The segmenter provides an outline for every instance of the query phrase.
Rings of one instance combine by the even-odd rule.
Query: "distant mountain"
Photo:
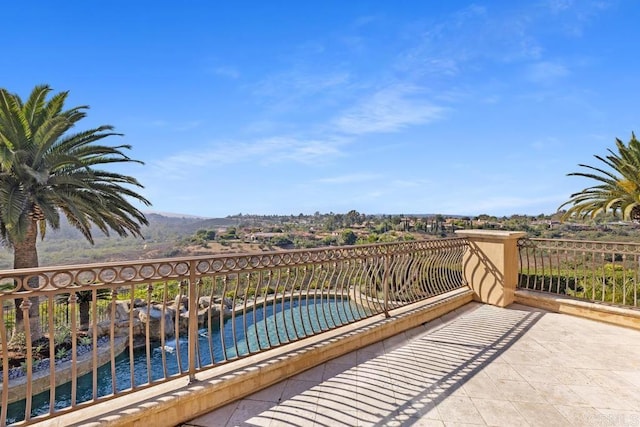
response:
[[[143,211],[143,212],[147,217],[151,215],[158,215],[163,217],[174,218],[183,218],[204,219],[208,219],[211,217],[205,217],[180,213],[163,212],[155,211]]]
[[[58,230],[47,229],[45,239],[38,241],[38,253],[41,266],[78,264],[95,262],[130,260],[168,257],[180,254],[184,244],[184,240],[200,229],[215,229],[239,224],[237,219],[221,218],[204,218],[196,216],[173,214],[166,215],[158,213],[149,212],[144,214],[150,225],[140,228],[144,239],[137,238],[130,236],[122,238],[112,231],[108,237],[95,227],[92,232],[95,244],[91,245],[80,232],[69,224],[65,217],[61,217],[61,224]],[[0,248],[0,269],[12,268],[13,257],[12,252],[5,248]]]
[[[200,229],[213,229],[221,227],[227,227],[236,226],[240,224],[240,220],[236,218],[210,218],[199,221],[198,224]]]

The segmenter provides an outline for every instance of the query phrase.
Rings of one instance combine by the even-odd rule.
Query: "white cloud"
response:
[[[259,82],[255,87],[254,94],[260,96],[271,98],[299,98],[311,95],[344,85],[348,83],[350,79],[350,73],[342,71],[323,73],[316,73],[309,71],[305,72],[298,70],[292,70],[290,71],[272,75]]]
[[[164,120],[157,119],[149,122],[147,124],[148,127],[167,129],[172,131],[176,131],[180,132],[194,129],[198,127],[203,123],[199,120],[194,120],[182,122],[171,122]]]
[[[344,175],[333,177],[319,179],[315,181],[319,183],[334,184],[342,184],[371,181],[380,178],[380,175],[376,174],[362,173],[354,174]]]
[[[423,186],[431,184],[431,181],[423,179],[411,180],[407,180],[397,179],[392,181],[392,184],[396,187],[411,188]]]
[[[291,161],[308,164],[313,164],[324,161],[329,158],[339,157],[344,155],[341,146],[347,142],[346,140],[332,137],[323,140],[315,139],[302,140],[293,138],[287,138],[275,137],[265,141],[272,142],[276,149],[269,152],[268,158],[264,159],[262,163],[271,163],[285,161]]]
[[[228,66],[220,66],[213,69],[213,73],[223,77],[226,77],[232,79],[238,79],[240,76],[240,72],[236,69],[234,67]]]
[[[561,27],[565,33],[575,37],[579,37],[583,35],[584,29],[589,23],[605,9],[609,8],[613,2],[606,0],[582,0],[578,1],[572,0],[548,0],[547,7],[553,17],[557,19],[561,17],[562,21]]]
[[[478,200],[471,200],[464,204],[452,204],[445,208],[453,211],[463,214],[468,214],[489,213],[514,214],[525,211],[531,211],[537,206],[546,206],[550,204],[558,206],[566,200],[566,195],[552,195],[554,196],[534,197],[484,197]],[[464,209],[465,206],[471,209]]]
[[[307,164],[316,164],[327,159],[344,155],[340,147],[348,141],[336,138],[331,140],[300,139],[292,137],[271,137],[249,142],[217,142],[199,150],[184,151],[151,163],[155,167],[165,175],[180,179],[188,177],[194,168],[250,162],[262,165],[267,165],[282,162],[293,162]]]
[[[568,9],[573,5],[574,1],[572,0],[549,0],[547,4],[552,13],[556,14],[564,11]]]
[[[380,90],[361,101],[354,107],[345,111],[342,115],[335,119],[334,123],[338,131],[348,134],[357,135],[380,132],[394,132],[409,126],[429,123],[438,120],[444,115],[445,109],[431,103],[423,97],[419,97],[421,90],[416,86],[397,84]]]
[[[547,150],[551,150],[557,147],[563,143],[557,139],[557,138],[550,136],[545,138],[536,140],[531,144],[531,147],[536,150],[541,151]]]
[[[556,81],[570,74],[569,70],[564,65],[548,61],[543,61],[532,65],[527,69],[526,75],[527,79],[535,83],[544,84],[554,83]]]

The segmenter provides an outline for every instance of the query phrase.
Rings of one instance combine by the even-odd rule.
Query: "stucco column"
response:
[[[514,300],[514,293],[517,285],[518,275],[518,252],[517,243],[518,239],[525,236],[525,232],[482,230],[457,230],[456,234],[469,240],[469,250],[465,252],[463,261],[464,275],[470,287],[474,292],[474,299],[481,302],[503,307],[510,305]]]

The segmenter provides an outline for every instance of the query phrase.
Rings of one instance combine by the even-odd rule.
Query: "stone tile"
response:
[[[504,398],[500,389],[496,387],[496,384],[486,373],[480,372],[467,380],[462,386],[465,392],[468,396],[473,398],[496,399],[500,399]]]
[[[551,352],[546,348],[535,340],[529,337],[522,337],[509,348],[510,351],[517,351],[530,352],[549,355]]]
[[[413,427],[443,427],[445,426],[444,422],[443,422],[439,420],[423,418],[421,418],[415,421],[412,420],[410,424],[409,425]]]
[[[313,389],[318,392],[318,405],[322,400],[327,401],[333,401],[340,405],[351,405],[355,400],[357,396],[357,384],[344,383],[336,381],[332,381],[328,382],[324,382]]]
[[[227,422],[226,426],[240,427],[249,426],[255,426],[266,427],[270,425],[273,415],[272,409],[277,406],[269,402],[258,401],[245,399],[240,401],[230,418]]]
[[[607,361],[603,360],[599,361],[593,357],[587,356],[586,354],[582,354],[571,358],[571,366],[580,369],[606,369],[611,366],[611,360],[615,360],[615,357],[613,357]],[[589,352],[591,350],[586,348],[585,352]]]
[[[633,388],[633,384],[629,381],[615,373],[610,371],[600,370],[593,370],[589,369],[582,372],[584,376],[588,378],[592,384],[600,386],[611,390],[615,393],[620,392],[621,389]]]
[[[575,395],[575,392],[571,389],[569,385],[561,384],[555,384],[531,382],[530,384],[544,397],[549,404],[553,404],[573,406],[590,406]]]
[[[407,343],[407,339],[403,332],[399,334],[391,337],[384,340],[383,341],[384,348],[386,353],[388,353],[398,348]]]
[[[324,402],[319,402],[319,403],[314,421],[314,425],[323,426],[358,426],[358,413],[356,408],[349,407],[345,405],[334,405],[329,402]]]
[[[324,369],[322,379],[324,381],[332,378],[342,374],[349,375],[353,375],[355,378],[355,371],[351,372],[353,373],[348,372],[353,366],[349,364],[345,364],[332,362],[324,363]]]
[[[556,384],[561,382],[553,374],[551,369],[547,366],[534,365],[526,364],[513,364],[512,367],[525,381],[530,382],[546,382],[552,384]]]
[[[317,381],[318,383],[322,381],[324,370],[324,364],[322,364],[307,370],[303,372],[292,377],[294,379],[302,380],[307,381]]]
[[[424,419],[441,420],[441,417],[439,413],[437,408],[437,404],[427,399],[415,399],[408,403],[404,408],[403,412],[408,415],[410,415],[412,419]]]
[[[552,405],[545,403],[521,402],[512,402],[514,406],[525,419],[527,424],[536,427],[560,427],[569,425],[569,421]]]
[[[509,400],[514,401],[535,402],[542,403],[546,402],[545,398],[529,383],[521,381],[500,380],[496,382],[496,387],[501,390],[504,396],[508,396]]]
[[[368,362],[376,358],[381,355],[374,352],[370,352],[359,350],[356,353],[356,360],[358,365],[364,363]]]
[[[245,425],[294,426],[328,426],[409,425],[413,426],[514,425],[639,425],[640,409],[640,343],[640,334],[634,331],[556,313],[539,314],[541,310],[515,305],[507,309],[471,304],[464,309],[382,342],[366,347],[307,371],[245,399],[193,420],[193,424],[219,426]],[[531,313],[538,315],[534,324],[518,336],[509,330]]]
[[[285,401],[295,396],[307,396],[310,398],[314,397],[317,399],[319,391],[313,388],[319,384],[314,381],[307,381],[295,379],[290,379],[282,383],[285,384],[281,397],[281,401]]]
[[[420,326],[412,328],[412,329],[405,331],[405,335],[408,341],[414,340],[419,338],[425,335],[427,331],[427,330],[424,325],[420,325]]]
[[[376,425],[381,425],[392,427],[399,427],[414,424],[412,423],[416,420],[409,415],[402,413],[397,413],[392,416],[383,420]]]
[[[425,332],[433,332],[443,327],[444,323],[441,318],[437,318],[423,324],[422,327]]]
[[[540,354],[535,354],[528,352],[522,351],[518,351],[509,349],[502,355],[501,360],[512,365],[519,365],[550,366],[551,362],[545,356],[552,354],[549,353],[542,355],[542,359]]]
[[[512,403],[506,400],[482,399],[472,398],[471,400],[487,425],[496,426],[514,426],[527,424],[525,420]]]
[[[559,405],[554,405],[555,409],[559,411],[562,415],[565,418],[569,421],[570,425],[582,427],[585,426],[610,426],[611,424],[607,423],[607,416],[595,409],[590,407],[571,406]]]
[[[357,365],[357,357],[356,352],[351,352],[336,358],[330,361],[332,362],[329,363],[335,364],[339,364],[348,365],[349,367],[353,367]]]
[[[287,403],[285,404],[279,405],[272,410],[273,416],[270,422],[269,427],[299,426],[314,425],[317,409],[317,405],[302,406],[300,405],[292,405]]]
[[[569,345],[566,341],[566,334],[560,334],[556,332],[544,332],[544,336],[538,339],[538,342],[551,354],[555,355],[559,354],[561,356],[561,360],[568,360],[575,351],[575,346]]]
[[[392,383],[400,385],[413,386],[417,387],[421,389],[425,387],[425,383],[428,379],[420,370],[407,364],[403,367],[395,367],[391,366],[390,371],[383,376],[388,378]]]
[[[584,370],[570,367],[572,368],[565,368],[558,371],[554,372],[556,378],[560,384],[571,385],[590,385],[594,382],[588,378],[584,373]]]
[[[360,365],[352,370],[355,374],[359,381],[375,384],[381,381],[388,382],[390,379],[390,371],[386,364],[381,364],[378,357],[374,362],[368,362]]]
[[[639,402],[631,402],[626,398],[618,394],[615,394],[605,388],[598,386],[579,386],[573,385],[569,387],[575,392],[577,399],[595,408],[610,409],[617,409],[622,410],[629,409],[632,404],[636,404]]]
[[[618,376],[623,378],[627,381],[632,384],[637,388],[640,388],[640,369],[635,370],[617,370],[612,372]]]
[[[377,342],[357,350],[358,352],[362,352],[371,353],[377,355],[381,355],[385,353],[385,351],[384,346],[382,342]]]
[[[610,423],[606,425],[617,426],[640,426],[640,409],[636,405],[637,410],[633,411],[623,410],[618,410],[598,409],[599,412],[603,414],[606,423]]]
[[[443,422],[466,423],[473,424],[478,422],[483,423],[481,416],[470,398],[459,396],[449,396],[438,404],[438,412]]]
[[[382,390],[378,392],[374,392],[368,391],[363,393],[360,388],[357,392],[353,402],[357,410],[367,410],[373,413],[381,414],[384,413],[389,413],[395,410],[398,406],[393,391],[388,391]]]
[[[478,419],[476,423],[462,423],[449,421],[445,421],[444,423],[445,427],[476,427],[479,425],[485,426],[486,424],[481,420],[483,419]]]
[[[192,420],[188,424],[199,426],[225,426],[228,422],[239,404],[239,401],[236,401]]]
[[[253,400],[269,402],[276,403],[280,402],[284,390],[287,382],[280,382],[267,388],[257,392],[251,395],[250,399]]]
[[[499,363],[494,361],[490,364],[484,367],[481,372],[485,373],[488,377],[495,381],[496,380],[505,380],[522,381],[524,380],[520,374],[510,365],[506,363]]]

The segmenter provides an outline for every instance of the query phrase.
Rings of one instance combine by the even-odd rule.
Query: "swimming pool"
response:
[[[352,302],[346,297],[319,297],[307,296],[282,299],[274,303],[257,304],[251,309],[226,319],[222,329],[217,321],[211,327],[199,330],[197,348],[197,367],[203,368],[287,343],[367,317],[369,313],[366,309]],[[145,348],[134,350],[132,362],[128,350],[115,359],[115,386],[117,391],[131,389],[133,380],[135,386],[139,386],[163,379],[188,370],[188,339],[166,340],[163,347],[160,343],[154,343],[151,349],[149,365]],[[113,393],[111,361],[98,369],[97,398]],[[93,399],[93,375],[89,373],[77,379],[76,404]],[[56,387],[55,411],[70,407],[72,400],[71,382]],[[48,413],[50,409],[50,395],[48,391],[33,396],[31,417]],[[8,424],[23,420],[26,404],[23,400],[8,405]]]

